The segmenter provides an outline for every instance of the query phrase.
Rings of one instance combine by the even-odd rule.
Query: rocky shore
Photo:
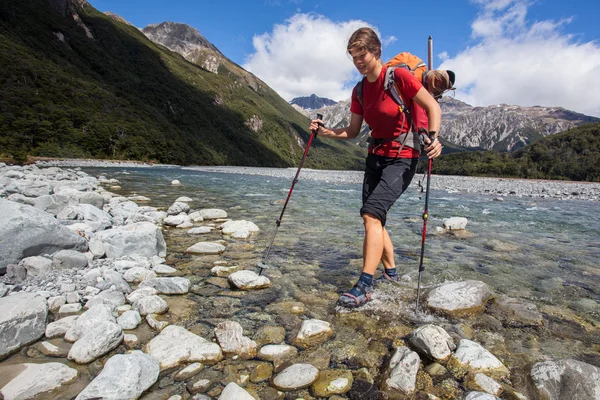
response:
[[[411,323],[378,325],[392,301],[413,302],[414,283],[382,287],[361,313],[338,310],[333,319],[320,310],[332,308],[335,294],[326,287],[322,294],[299,293],[300,302],[279,297],[281,272],[257,275],[250,241],[261,231],[252,221],[233,219],[225,209],[193,207],[194,199],[182,195],[164,209],[143,205],[151,199],[143,196],[124,197],[112,192],[120,189],[117,179],[91,176],[78,169],[45,165],[22,167],[0,165],[0,390],[4,400],[37,398],[116,399],[361,399],[600,399],[600,367],[575,359],[533,359],[526,371],[512,368],[506,360],[536,355],[515,355],[497,345],[501,338],[477,334],[480,327],[513,326],[535,330],[545,325],[549,317],[572,325],[580,323],[577,318],[537,310],[536,305],[496,293],[480,281],[450,282],[426,289],[422,306],[430,317],[415,315]],[[526,183],[483,178],[435,177],[443,190],[537,197],[600,199],[600,185],[564,182]],[[220,318],[209,321],[194,321],[181,314],[182,301],[192,295],[211,301]],[[194,277],[183,264],[167,263],[169,253],[184,255],[209,272]],[[348,179],[348,175],[306,170],[303,179]],[[195,243],[167,249],[166,235],[177,235]],[[252,262],[233,264],[219,257],[233,251],[248,253],[238,259]],[[239,314],[242,299],[256,305],[252,314]],[[600,335],[599,327],[585,326],[590,335]],[[241,173],[265,173],[259,169],[238,168]],[[281,177],[292,177],[296,170],[281,170]],[[197,240],[208,234],[213,240]],[[96,162],[85,166],[107,166]]]

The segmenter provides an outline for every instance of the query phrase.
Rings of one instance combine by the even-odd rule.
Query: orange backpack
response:
[[[386,63],[384,65],[388,67],[402,67],[409,70],[419,81],[419,82],[423,82],[422,78],[427,71],[427,67],[425,63],[418,57],[408,52],[402,52],[394,57]]]

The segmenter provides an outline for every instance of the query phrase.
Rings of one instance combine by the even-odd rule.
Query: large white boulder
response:
[[[103,231],[97,233],[97,238],[103,242],[107,258],[117,258],[125,256],[135,257],[135,256],[151,258],[152,256],[166,257],[166,244],[160,228],[153,224],[148,222],[140,222],[119,227]]]
[[[39,295],[31,293],[18,293],[7,297],[0,298],[0,359],[26,345],[35,341],[44,336],[46,325],[46,320],[48,313],[48,308],[46,299]]]
[[[145,352],[159,361],[161,370],[172,368],[184,364],[195,362],[201,362],[214,363],[220,361],[223,357],[222,351],[220,346],[190,332],[182,327],[171,325],[163,329],[160,334],[152,339],[145,347]]]
[[[480,313],[485,309],[487,302],[491,295],[489,288],[484,282],[471,280],[460,282],[455,282],[442,285],[432,290],[427,297],[427,306],[434,311],[452,317],[466,317]]]
[[[76,398],[76,400],[82,400],[96,398],[107,400],[136,399],[140,397],[142,393],[152,386],[157,380],[160,372],[158,361],[152,357],[140,351],[133,351],[132,353],[123,355],[119,354],[112,357],[107,361],[101,372]]]
[[[77,378],[78,372],[74,369],[67,366],[61,363],[50,362],[48,363],[28,363],[15,365],[11,367],[11,371],[3,371],[0,368],[0,376],[10,376],[9,372],[16,373],[16,375],[0,388],[0,393],[4,400],[17,400],[37,398],[43,398],[44,394],[56,389],[65,384],[69,384]]]
[[[45,254],[51,254],[62,249],[71,249],[81,251],[87,251],[87,243],[85,239],[61,224],[51,215],[34,207],[17,203],[0,198],[0,238],[10,238],[10,240],[0,240],[0,268],[5,267],[9,264],[16,264],[23,258]]]

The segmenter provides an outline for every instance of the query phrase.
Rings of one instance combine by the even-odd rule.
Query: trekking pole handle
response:
[[[316,117],[317,119],[321,120],[323,119],[323,115],[321,114],[317,114]],[[315,138],[318,134],[318,127],[317,130],[313,131]],[[321,122],[319,122],[318,125],[320,127],[324,127],[324,124]]]

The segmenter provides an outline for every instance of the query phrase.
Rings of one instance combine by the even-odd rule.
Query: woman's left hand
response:
[[[427,137],[426,136],[425,141],[425,142],[428,146],[426,148],[428,158],[432,159],[438,157],[442,152],[443,147],[439,139],[435,138],[434,137],[433,142]]]

